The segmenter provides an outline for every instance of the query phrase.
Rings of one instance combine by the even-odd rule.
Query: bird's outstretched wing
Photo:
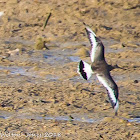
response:
[[[106,88],[108,92],[107,91],[108,95],[108,96],[113,108],[115,111],[115,115],[117,115],[117,111],[119,106],[118,99],[118,88],[116,84],[109,73],[107,74],[109,75],[102,75],[96,74],[97,77],[100,83],[102,83],[105,88]]]
[[[80,75],[80,76],[86,80],[88,80],[91,76],[93,72],[92,73],[91,65],[90,65],[87,63],[81,60],[78,65],[78,67],[77,71]]]
[[[96,50],[97,44],[98,44],[96,35],[92,30],[91,28],[86,25],[85,24],[85,28],[88,36],[89,42],[90,40],[91,48],[90,57],[92,62],[94,62],[94,58]]]

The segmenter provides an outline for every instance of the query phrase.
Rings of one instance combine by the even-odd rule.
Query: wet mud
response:
[[[72,139],[86,140],[93,139],[107,139],[118,140],[122,139],[131,140],[140,140],[140,49],[140,29],[140,6],[138,0],[133,0],[117,1],[109,0],[105,1],[101,0],[88,1],[78,0],[65,1],[25,0],[0,0],[0,12],[4,10],[4,14],[0,18],[0,139],[61,139],[59,140]],[[98,81],[94,75],[87,81],[83,80],[77,73],[77,68],[78,62],[82,59],[90,64],[90,59],[89,55],[90,45],[85,32],[83,22],[89,25],[101,39],[105,47],[105,55],[107,62],[115,68],[110,72],[119,87],[119,102],[120,104],[117,118],[115,117],[106,93],[105,89]],[[44,26],[47,18],[51,12],[51,15],[46,27]]]

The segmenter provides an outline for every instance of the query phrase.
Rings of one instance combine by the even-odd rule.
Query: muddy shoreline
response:
[[[29,0],[25,1],[21,0],[9,0],[11,1],[0,0],[0,12],[4,10],[4,15],[0,17],[0,95],[0,139],[61,139],[77,139],[81,140],[88,139],[107,139],[118,140],[122,139],[131,140],[140,140],[140,48],[139,40],[140,36],[139,28],[140,16],[140,8],[138,0],[112,1],[114,0],[100,1],[79,1],[75,0],[62,2],[62,1]],[[84,81],[77,73],[77,65],[81,58],[90,64],[89,51],[90,45],[85,32],[83,22],[89,25],[102,40],[105,46],[105,55],[106,59],[109,64],[117,67],[110,72],[119,87],[119,99],[120,105],[118,117],[114,117],[114,113],[109,102],[105,89],[98,81],[94,75],[89,81]],[[44,24],[50,12],[52,13],[48,23],[43,31]]]

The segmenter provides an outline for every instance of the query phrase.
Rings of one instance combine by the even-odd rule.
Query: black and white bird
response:
[[[102,42],[101,41],[91,29],[91,28],[86,25],[85,26],[85,27],[88,37],[89,40],[91,45],[91,51],[90,53],[91,63],[92,61],[91,65],[81,60],[79,63],[78,68],[78,72],[81,76],[83,78],[86,80],[87,80],[92,76],[90,75],[95,74],[97,77],[100,83],[106,88],[108,95],[110,101],[113,108],[115,112],[115,115],[117,115],[117,113],[119,106],[118,98],[119,94],[118,91],[118,87],[112,77],[111,78],[109,67],[105,59],[104,52],[104,46]]]

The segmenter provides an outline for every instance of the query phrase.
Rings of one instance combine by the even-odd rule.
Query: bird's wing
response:
[[[88,80],[91,76],[93,72],[92,73],[91,65],[90,65],[87,63],[81,60],[78,65],[78,67],[77,71],[80,75],[80,76],[86,80]]]
[[[91,49],[90,55],[92,63],[93,61],[94,63],[94,58],[97,45],[98,44],[96,35],[92,30],[91,28],[86,25],[85,26],[85,27],[88,37],[89,40],[92,48]]]
[[[117,112],[119,106],[118,101],[118,88],[114,81],[113,80],[109,73],[108,74],[107,76],[103,75],[96,74],[97,77],[100,83],[102,83],[105,88],[107,89],[109,98],[113,108],[115,109],[115,112]],[[111,87],[109,83],[112,83],[114,86]]]

